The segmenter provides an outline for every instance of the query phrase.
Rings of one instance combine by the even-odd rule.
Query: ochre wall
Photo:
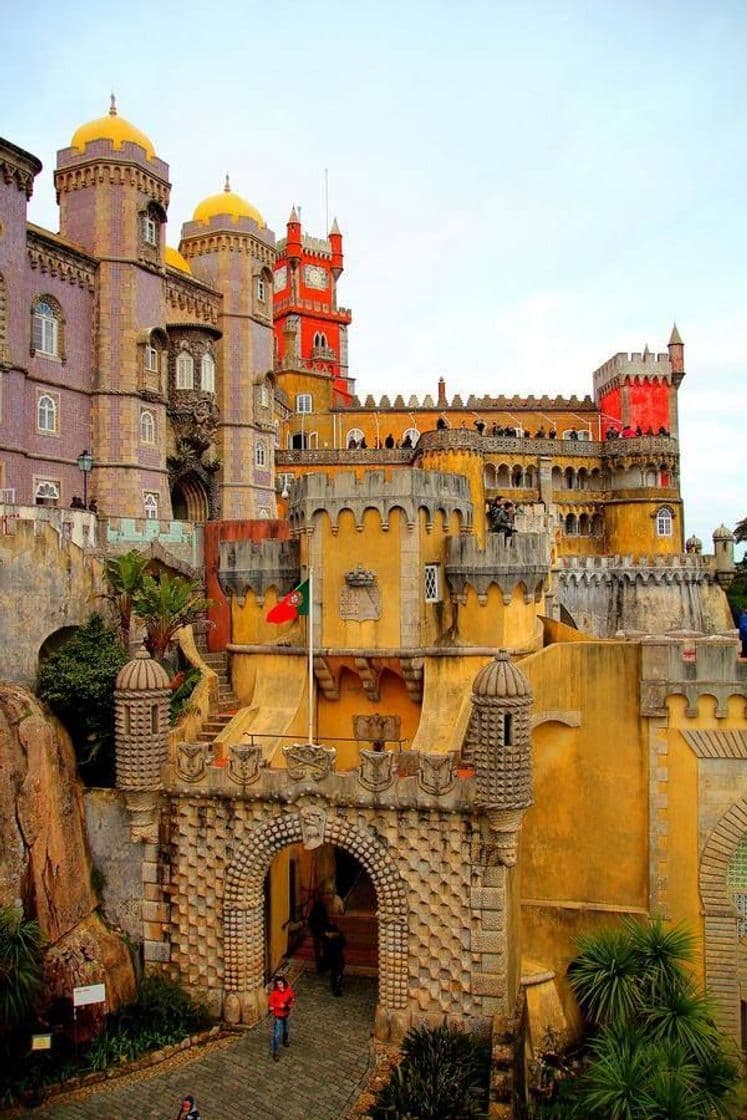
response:
[[[678,554],[684,551],[682,504],[673,488],[660,491],[650,490],[646,492],[648,496],[641,501],[640,494],[628,500],[615,499],[606,502],[604,507],[605,541],[604,551],[609,554],[627,555]],[[669,507],[673,513],[673,531],[670,537],[656,536],[656,513],[663,506]],[[573,538],[575,552],[577,538]]]

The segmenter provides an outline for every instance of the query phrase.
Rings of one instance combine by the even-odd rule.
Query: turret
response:
[[[344,268],[343,260],[342,241],[342,237],[336,217],[329,232],[329,239],[331,250],[331,270],[336,282]]]
[[[285,255],[292,269],[296,269],[302,258],[301,229],[301,224],[294,205],[287,223],[287,233]]]
[[[734,551],[735,536],[733,532],[722,523],[713,533],[713,538],[716,568],[716,577],[719,584],[727,589],[733,581],[735,574]]]
[[[684,345],[678,330],[676,323],[674,323],[668,345],[668,350],[670,359],[673,383],[678,387],[685,373],[684,362]]]
[[[144,646],[119,672],[115,685],[116,781],[117,788],[126,791],[155,791],[161,787],[161,770],[167,756],[168,715],[170,691],[168,675],[161,665],[152,658]]]

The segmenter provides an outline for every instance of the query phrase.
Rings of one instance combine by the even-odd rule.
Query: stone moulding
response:
[[[505,606],[511,602],[513,590],[521,583],[525,589],[525,603],[540,597],[549,573],[550,549],[550,537],[543,533],[517,533],[507,541],[503,534],[492,533],[487,536],[484,549],[479,548],[477,540],[471,535],[453,537],[448,540],[445,570],[451,592],[465,600],[468,585],[474,587],[481,605],[486,604],[489,587],[492,583],[499,587]]]

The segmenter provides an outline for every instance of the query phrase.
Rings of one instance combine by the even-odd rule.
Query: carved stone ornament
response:
[[[345,573],[345,580],[349,587],[372,587],[376,582],[376,576],[374,572],[364,568],[359,564],[353,569]]]
[[[310,806],[300,809],[299,814],[304,849],[312,850],[322,845],[324,841],[324,834],[327,815],[325,809]]]
[[[183,742],[178,745],[176,767],[178,777],[184,781],[192,783],[200,781],[206,774],[206,751],[204,743],[193,743]]]
[[[360,766],[358,780],[364,788],[373,792],[379,792],[389,787],[393,781],[393,764],[394,752],[360,749]]]
[[[312,744],[295,744],[291,746],[283,746],[283,753],[286,759],[288,773],[290,778],[295,781],[321,781],[333,774],[336,755],[336,749]]]
[[[516,866],[518,852],[518,839],[523,817],[523,810],[512,810],[490,809],[486,814],[489,831],[489,835],[485,845],[489,863],[497,862],[501,865],[508,867]]]
[[[262,749],[261,745],[241,743],[232,745],[229,749],[229,757],[227,771],[228,777],[237,784],[248,785],[258,780],[262,759]]]
[[[375,583],[369,586],[345,586],[340,590],[339,599],[339,614],[341,619],[361,622],[368,620],[378,620],[381,616],[381,591]]]
[[[448,792],[453,786],[455,782],[454,763],[455,757],[454,752],[446,754],[420,753],[420,767],[418,777],[419,785],[425,792],[435,796],[440,796]]]
[[[150,792],[126,792],[124,796],[127,809],[130,816],[130,835],[133,842],[142,842],[148,844],[157,844],[159,839],[159,805],[157,795]]]
[[[382,715],[378,712],[371,715],[357,715],[353,717],[354,737],[358,740],[376,742],[399,741],[401,734],[401,717],[394,715]]]

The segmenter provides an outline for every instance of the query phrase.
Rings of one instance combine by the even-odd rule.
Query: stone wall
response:
[[[110,925],[124,934],[132,944],[139,945],[143,939],[142,906],[141,900],[142,888],[141,866],[142,860],[142,846],[131,841],[130,820],[122,794],[112,789],[86,789],[84,796],[85,817],[88,838],[94,865],[101,872],[104,881],[101,893],[104,917]]]

